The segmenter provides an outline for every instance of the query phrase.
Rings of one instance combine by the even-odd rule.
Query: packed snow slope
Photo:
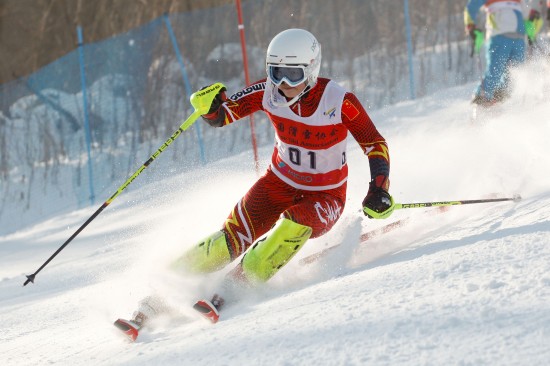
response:
[[[550,70],[546,63],[537,62],[515,73],[513,95],[507,102],[471,123],[469,99],[473,85],[447,90],[421,100],[403,103],[370,113],[389,143],[392,160],[391,193],[399,203],[523,196],[522,201],[456,206],[443,213],[433,209],[402,209],[386,220],[368,220],[358,212],[370,179],[367,160],[351,140],[348,163],[350,167],[348,202],[343,217],[327,236],[309,241],[304,249],[264,287],[243,295],[242,301],[227,306],[219,323],[214,326],[197,317],[190,308],[196,298],[211,295],[224,273],[202,278],[185,277],[168,269],[171,260],[196,241],[219,228],[229,211],[257,177],[248,153],[191,171],[166,172],[153,184],[141,186],[138,180],[100,215],[36,277],[35,283],[22,287],[26,274],[33,273],[98,207],[92,207],[61,216],[46,218],[39,224],[0,238],[0,365],[486,365],[548,365],[550,361],[550,133]],[[176,311],[158,320],[132,344],[119,335],[111,323],[118,317],[129,317],[142,297],[153,293],[164,298]],[[405,218],[407,224],[359,245],[359,234]],[[299,259],[335,244],[343,244],[318,261],[304,266]],[[260,154],[266,165],[271,149],[263,149]]]

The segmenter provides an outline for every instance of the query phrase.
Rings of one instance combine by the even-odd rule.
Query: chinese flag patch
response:
[[[342,113],[350,120],[352,120],[358,116],[360,112],[359,111],[351,102],[346,99],[343,103],[342,108]]]

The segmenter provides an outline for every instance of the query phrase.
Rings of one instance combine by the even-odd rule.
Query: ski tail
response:
[[[199,312],[200,315],[214,324],[218,322],[220,316],[219,312],[223,305],[224,305],[225,301],[219,294],[215,294],[211,301],[205,300],[200,300],[196,302],[193,306],[194,309]]]
[[[402,227],[410,223],[411,219],[409,218],[404,218],[375,229],[365,232],[360,235],[359,242],[360,244],[364,244],[371,239],[375,238],[393,231]],[[324,257],[333,251],[341,245],[337,244],[300,259],[299,263],[302,265],[307,265],[316,262]],[[450,208],[450,206],[439,206],[436,211],[427,211],[430,213],[442,213],[447,212]]]
[[[137,339],[141,326],[132,321],[120,318],[114,322],[114,326],[118,328],[121,331],[133,342]]]
[[[214,324],[218,322],[219,320],[219,312],[218,310],[210,301],[206,300],[198,300],[193,306],[194,309],[200,313],[200,315]]]

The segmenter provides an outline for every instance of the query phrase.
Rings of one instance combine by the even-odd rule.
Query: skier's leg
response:
[[[237,204],[224,223],[223,230],[227,232],[228,241],[233,258],[237,258],[243,254],[254,242],[272,228],[280,216],[282,212],[293,204],[296,190],[283,182],[269,170],[260,178]]]
[[[510,86],[511,80],[510,73],[512,68],[517,66],[521,64],[525,61],[525,41],[522,39],[507,39],[505,45],[509,52],[508,56],[507,65],[503,73],[500,83],[494,92],[494,99],[497,101],[501,101],[508,98],[511,94]]]
[[[273,228],[251,248],[247,251],[242,260],[240,268],[234,270],[234,275],[242,272],[241,276],[248,281],[255,282],[264,282],[268,280],[294,256],[303,246],[310,237],[317,237],[329,231],[341,215],[344,207],[343,200],[336,196],[322,192],[306,192],[295,199],[297,203],[285,210]]]
[[[481,87],[479,95],[485,98],[485,100],[490,101],[493,99],[495,90],[499,88],[502,85],[507,66],[510,53],[510,39],[504,36],[500,35],[491,38],[487,50],[487,57],[486,72]]]
[[[231,257],[226,236],[225,231],[219,230],[202,240],[187,251],[173,263],[172,267],[176,269],[182,268],[193,273],[207,273],[216,271],[224,267],[231,262],[234,258]]]
[[[155,296],[147,296],[139,302],[138,309],[133,313],[132,321],[139,325],[139,326],[143,326],[146,322],[160,315],[161,314],[165,314],[169,312],[169,308],[162,298]]]
[[[345,205],[345,200],[346,184],[336,189],[326,191],[314,192],[303,192],[302,196],[297,199],[295,204],[290,207],[283,213],[283,217],[302,224],[310,226],[312,230],[311,238],[316,238],[328,232],[334,225],[342,215]]]
[[[173,265],[174,269],[182,268],[195,273],[206,273],[218,270],[237,258],[245,251],[261,236],[270,229],[284,210],[293,203],[293,196],[296,190],[290,189],[269,171],[259,179],[236,205],[224,223],[222,230],[216,232],[198,243],[181,256]]]
[[[296,190],[280,181],[269,169],[266,174],[258,180],[237,204],[225,222],[222,230],[226,233],[228,250],[232,260],[237,258],[251,246],[256,240],[267,232],[276,222],[282,212],[294,203]],[[194,308],[204,317],[215,324],[219,318],[219,312],[223,305],[225,300],[231,301],[238,296],[239,286],[249,283],[243,277],[241,263],[228,274],[215,295],[210,301],[204,299],[196,302]]]
[[[281,218],[267,235],[252,246],[247,252],[243,258],[242,263],[242,269],[246,279],[253,282],[258,281],[265,282],[270,278],[292,258],[311,236],[312,230],[309,226],[302,225],[285,218]]]
[[[511,69],[520,65],[525,62],[526,56],[526,47],[524,39],[511,39],[509,45],[510,50],[509,61],[508,66],[505,73],[505,83],[504,83],[507,88],[510,88],[510,75]]]
[[[522,39],[516,39],[512,40],[510,45],[511,49],[510,59],[511,67],[515,67],[525,62],[526,56],[526,48],[525,41]]]
[[[152,318],[164,313],[168,313],[170,309],[163,300],[156,296],[149,296],[140,301],[138,308],[134,313],[131,320],[127,320],[122,318],[117,319],[113,324],[126,335],[130,340],[135,341],[138,336],[140,329],[146,325]]]
[[[268,280],[294,256],[310,237],[317,237],[329,231],[341,215],[343,211],[345,199],[346,185],[329,191],[309,192],[300,191],[283,184],[268,171],[267,178],[262,178],[264,186],[258,190],[252,188],[243,200],[248,210],[234,210],[240,212],[246,212],[247,215],[239,215],[238,220],[233,220],[232,228],[243,237],[243,223],[249,223],[248,227],[255,228],[255,236],[265,234],[266,216],[261,216],[269,213],[269,221],[275,211],[282,212],[275,224],[267,233],[265,237],[257,241],[245,254],[241,262],[231,271],[227,275],[221,289],[221,296],[217,293],[211,301],[203,300],[197,302],[194,307],[206,318],[215,324],[219,318],[219,311],[225,299],[231,301],[234,296],[238,296],[238,287]],[[241,241],[242,247],[247,249],[246,242]]]

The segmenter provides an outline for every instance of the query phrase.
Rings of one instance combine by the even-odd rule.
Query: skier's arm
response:
[[[254,83],[250,86],[243,89],[227,98],[224,93],[220,93],[220,100],[216,97],[208,114],[202,116],[207,123],[214,127],[221,127],[227,125],[245,117],[257,111],[262,109],[262,103],[263,93],[265,89],[265,80]],[[219,103],[215,104],[217,100]]]
[[[388,178],[390,169],[390,159],[387,145],[385,140],[375,127],[371,119],[357,98],[353,93],[346,93],[342,107],[342,119],[343,123],[358,143],[369,160],[371,178],[376,180],[376,177],[381,176]],[[389,179],[386,180],[385,190],[389,189]]]
[[[342,122],[354,137],[369,160],[370,172],[371,179],[367,195],[363,201],[363,210],[365,214],[371,218],[386,218],[393,212],[394,204],[393,199],[388,192],[390,184],[389,178],[390,166],[390,158],[387,144],[385,140],[375,127],[371,119],[355,95],[351,93],[346,93],[342,107]]]
[[[470,33],[471,29],[475,29],[475,23],[478,13],[480,9],[486,2],[486,0],[469,0],[464,10],[464,22],[467,33]]]
[[[529,46],[536,42],[536,36],[540,31],[543,25],[543,21],[540,12],[532,8],[529,13],[528,17],[525,21],[525,27],[528,39]]]

